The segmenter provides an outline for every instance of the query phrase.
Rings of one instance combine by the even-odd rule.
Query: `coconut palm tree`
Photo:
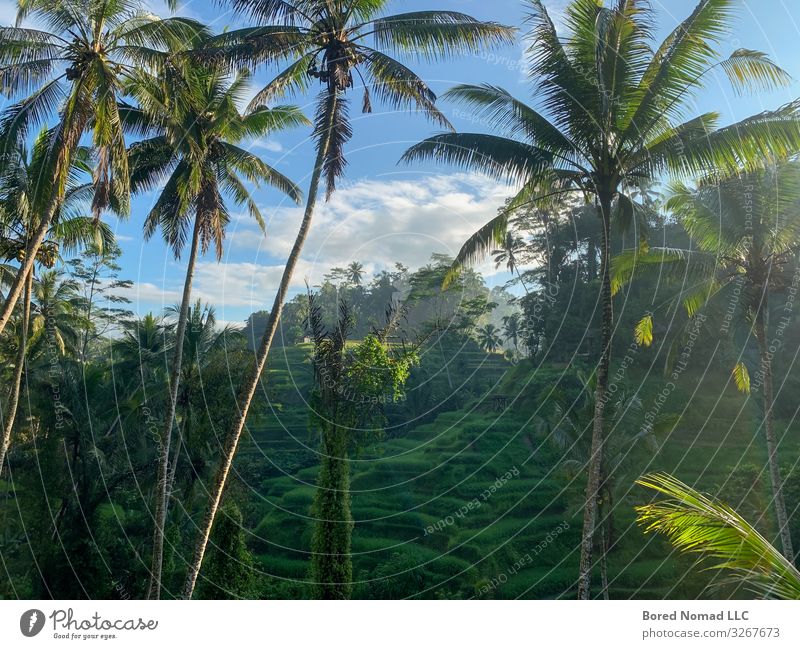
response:
[[[719,127],[719,113],[711,112],[685,120],[698,91],[715,71],[726,75],[737,91],[785,86],[789,76],[760,52],[739,48],[725,59],[717,52],[731,25],[736,0],[700,0],[692,13],[658,45],[653,43],[655,14],[651,4],[642,0],[614,0],[608,8],[603,0],[573,0],[565,10],[563,38],[558,34],[542,0],[529,0],[530,77],[541,108],[529,106],[501,88],[490,85],[461,85],[448,92],[446,97],[475,110],[476,123],[494,124],[502,134],[453,133],[434,136],[411,148],[404,156],[405,162],[435,160],[507,180],[521,187],[503,211],[468,240],[458,254],[450,277],[503,239],[509,219],[522,205],[546,205],[576,197],[596,206],[601,225],[601,339],[591,469],[588,476],[578,586],[579,598],[588,599],[604,430],[604,397],[608,384],[613,316],[609,269],[611,222],[624,231],[643,215],[643,208],[629,197],[641,182],[666,174],[693,175],[715,169],[732,171],[744,162],[754,164],[770,154],[788,154],[800,149],[800,120],[797,103],[751,117],[729,126]]]
[[[357,261],[353,261],[348,265],[346,270],[349,282],[357,286],[361,285],[362,280],[365,273],[363,265]]]
[[[501,266],[505,266],[506,270],[510,273],[518,272],[518,254],[526,249],[526,244],[523,238],[516,235],[512,232],[507,232],[499,246],[499,248],[491,251],[492,256],[495,264],[495,269],[499,269]]]
[[[166,180],[153,207],[145,219],[144,234],[147,240],[160,228],[175,257],[179,258],[188,238],[190,244],[181,304],[175,332],[175,343],[170,375],[170,391],[162,434],[155,512],[154,547],[149,598],[160,597],[164,533],[163,528],[166,518],[170,447],[180,383],[185,336],[191,298],[191,289],[198,253],[205,253],[213,244],[218,261],[222,258],[225,232],[230,218],[226,199],[236,205],[244,205],[263,230],[264,220],[245,183],[272,185],[300,203],[302,192],[294,183],[240,145],[243,141],[265,137],[285,128],[309,123],[297,107],[261,108],[243,116],[238,107],[248,87],[246,73],[231,79],[223,72],[197,65],[167,65],[163,75],[156,77],[146,74],[135,75],[128,88],[142,108],[125,106],[122,112],[124,120],[147,132],[150,136],[130,146],[131,186],[132,191],[153,190]]]
[[[520,258],[528,248],[527,242],[515,233],[508,230],[498,248],[491,251],[492,258],[495,264],[495,269],[505,266],[506,270],[511,274],[516,274],[526,293],[529,292],[520,272],[519,268]]]
[[[271,103],[276,97],[320,86],[313,137],[317,150],[301,225],[286,264],[250,374],[238,393],[238,411],[224,443],[221,461],[212,486],[210,501],[184,587],[183,597],[191,598],[233,458],[272,344],[292,277],[312,222],[320,185],[324,181],[327,199],[334,193],[337,180],[345,171],[344,146],[353,134],[346,95],[354,88],[355,76],[363,83],[362,110],[371,113],[373,96],[394,108],[415,108],[437,123],[447,127],[449,123],[435,105],[436,96],[416,73],[391,56],[396,53],[412,54],[427,61],[512,42],[514,30],[494,23],[479,21],[463,13],[443,11],[421,11],[389,16],[381,16],[389,0],[354,0],[344,3],[321,0],[230,0],[235,10],[259,22],[260,26],[231,31],[211,39],[198,55],[232,64],[291,61],[288,65],[252,99],[252,110]]]
[[[26,140],[31,130],[58,109],[59,121],[54,130],[47,170],[43,175],[51,190],[0,312],[1,334],[23,290],[23,286],[65,193],[73,158],[83,133],[91,128],[92,142],[98,153],[93,180],[95,188],[92,207],[96,218],[110,205],[123,215],[129,208],[129,199],[127,159],[117,100],[121,80],[138,66],[158,67],[166,56],[159,48],[184,41],[203,31],[197,22],[181,18],[160,19],[145,11],[136,0],[121,0],[114,2],[93,2],[89,0],[18,0],[17,27],[0,27],[0,78],[5,94],[23,98],[5,110],[0,119],[0,132],[3,145],[0,154],[0,166],[7,153]],[[28,18],[41,29],[21,26]]]
[[[507,340],[512,342],[515,350],[519,350],[519,340],[522,334],[521,314],[518,311],[508,316],[503,316],[503,334]]]
[[[637,480],[637,484],[653,490],[667,498],[637,508],[639,524],[644,525],[646,532],[662,532],[679,551],[701,554],[705,557],[719,560],[711,569],[729,571],[738,582],[744,582],[757,595],[767,598],[800,600],[800,573],[790,560],[769,543],[758,531],[730,507],[696,490],[667,474],[649,474]]]
[[[774,399],[772,369],[774,337],[770,335],[768,318],[770,294],[790,288],[800,242],[800,163],[791,162],[724,180],[707,179],[691,187],[681,183],[672,184],[666,205],[678,218],[699,249],[693,250],[650,248],[626,251],[613,260],[613,291],[617,291],[635,276],[650,272],[665,272],[682,278],[683,284],[677,296],[691,318],[709,301],[721,298],[736,303],[744,314],[758,345],[760,361],[757,383],[761,387],[764,417],[763,421],[775,512],[784,554],[790,558],[794,557],[783,491],[773,413]],[[751,388],[750,372],[742,361],[733,368],[734,379],[741,390],[749,392]],[[653,314],[649,314],[636,325],[636,337],[648,344],[652,341]],[[733,290],[741,297],[732,299]]]
[[[74,280],[66,278],[62,270],[50,269],[41,273],[39,278],[33,282],[30,325],[31,331],[28,346],[31,354],[49,352],[47,348],[52,348],[62,356],[76,356],[79,350],[79,343],[85,322],[84,318],[83,297],[79,291],[79,284]]]
[[[6,261],[23,261],[29,242],[39,225],[38,218],[44,205],[49,199],[49,185],[41,182],[41,175],[48,163],[52,134],[44,129],[35,140],[30,151],[23,143],[6,153],[0,176],[0,257]],[[91,172],[89,151],[81,147],[71,159],[71,170],[63,200],[54,214],[35,259],[42,268],[52,268],[58,260],[61,252],[71,252],[82,246],[94,245],[102,248],[113,244],[115,238],[107,225],[89,216],[82,216],[83,209],[88,214],[93,189],[90,183],[81,182],[82,176]],[[18,408],[25,358],[27,353],[34,271],[33,266],[25,278],[18,333],[18,345],[5,416],[3,436],[0,442],[0,471],[9,446]]]
[[[478,329],[477,334],[476,333],[478,343],[482,348],[490,353],[494,353],[502,346],[503,342],[500,336],[500,330],[494,325],[489,323]]]
[[[112,345],[112,366],[114,370],[115,379],[125,381],[125,391],[150,411],[154,410],[147,388],[155,386],[150,392],[155,395],[163,394],[161,388],[164,382],[164,361],[172,349],[170,332],[171,327],[164,323],[163,319],[149,312],[144,317],[131,321],[122,322],[122,337]]]
[[[203,305],[199,299],[189,309],[187,317],[187,325],[185,329],[183,359],[180,382],[181,389],[178,395],[177,408],[183,410],[181,427],[176,427],[178,436],[170,465],[167,499],[168,503],[176,477],[179,459],[184,441],[192,437],[192,429],[203,415],[205,411],[194,411],[192,399],[192,390],[202,379],[202,371],[214,352],[223,349],[231,350],[232,346],[238,343],[244,344],[245,338],[241,331],[231,324],[221,328],[217,327],[216,310],[208,304]],[[181,305],[177,304],[166,308],[166,316],[172,320],[180,317]]]
[[[642,410],[640,397],[620,384],[608,404],[606,414],[610,429],[605,445],[598,498],[598,527],[601,535],[596,544],[600,552],[601,594],[604,599],[608,599],[608,582],[607,559],[616,542],[615,512],[620,474],[630,470],[635,450],[643,447],[651,453],[658,451],[657,435],[674,424],[674,418],[661,416],[651,427],[641,428],[639,419]],[[591,436],[594,407],[596,374],[587,378],[581,371],[576,374],[580,387],[579,398],[568,400],[559,395],[553,400],[552,411],[548,419],[542,422],[545,435],[562,454],[559,464],[571,476],[588,472],[591,456]]]

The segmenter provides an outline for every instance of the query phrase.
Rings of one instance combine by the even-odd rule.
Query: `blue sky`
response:
[[[416,268],[436,252],[454,253],[468,235],[493,216],[510,189],[484,178],[432,166],[410,168],[396,165],[406,147],[440,130],[419,115],[391,112],[375,102],[373,115],[360,115],[360,92],[353,91],[352,112],[355,134],[346,151],[350,166],[340,191],[319,211],[294,283],[299,290],[307,277],[313,284],[332,266],[358,259],[371,271],[378,271],[399,261]],[[301,212],[272,190],[258,191],[258,201],[269,224],[266,238],[246,215],[239,214],[228,230],[226,253],[220,264],[211,253],[201,260],[195,281],[196,295],[215,305],[220,321],[242,322],[251,311],[271,306],[285,256],[294,238]],[[178,300],[184,277],[184,262],[174,260],[158,235],[145,244],[141,240],[141,225],[154,196],[136,198],[129,220],[112,222],[124,250],[123,275],[136,282],[132,306],[138,313],[157,312]],[[743,0],[731,39],[719,47],[725,56],[740,46],[765,51],[795,79],[800,79],[800,58],[798,54],[800,7],[791,0]],[[525,74],[522,39],[515,46],[434,64],[409,61],[438,94],[458,83],[490,83],[502,86],[527,101],[533,101]],[[721,78],[712,80],[698,101],[697,112],[719,110],[727,123],[780,105],[800,95],[800,82],[774,93],[748,97],[736,96]],[[297,129],[251,145],[252,150],[306,188],[314,153],[307,129]],[[437,8],[467,12],[476,17],[522,27],[525,8],[520,0],[398,0],[389,4],[392,13]],[[175,11],[213,23],[217,31],[234,23],[233,17],[214,3],[194,0]],[[652,0],[660,15],[659,26],[663,36],[691,12],[696,3],[691,0]],[[485,130],[444,103],[442,107],[459,131]],[[544,0],[557,23],[567,0]],[[0,19],[8,25],[13,16],[13,3],[1,0]],[[506,278],[487,264],[481,267],[491,283],[503,283]],[[313,117],[313,94],[294,101]],[[254,78],[254,88],[277,71],[261,69]],[[153,3],[155,13],[168,14],[163,5]]]

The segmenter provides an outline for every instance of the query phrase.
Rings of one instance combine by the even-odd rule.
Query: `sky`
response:
[[[319,207],[293,283],[293,291],[303,290],[305,282],[317,283],[329,269],[358,259],[370,273],[393,267],[397,260],[413,269],[425,264],[433,252],[454,255],[467,237],[491,218],[513,189],[486,178],[435,165],[397,165],[406,148],[442,130],[421,115],[393,111],[373,100],[373,114],[360,115],[361,92],[352,90],[353,137],[346,149],[348,169],[331,201]],[[232,210],[234,218],[228,229],[224,257],[218,263],[213,250],[199,260],[193,294],[216,307],[219,322],[242,323],[253,310],[269,309],[303,211],[274,190],[265,189],[254,192],[268,226],[265,236],[244,211]],[[792,86],[775,92],[743,97],[734,93],[722,78],[712,78],[698,100],[696,112],[720,111],[726,124],[800,97],[800,4],[795,0],[742,0],[731,38],[719,46],[724,56],[741,47],[764,51],[793,76]],[[520,0],[396,0],[388,4],[391,14],[430,8],[461,11],[482,19],[520,27],[520,39],[514,46],[431,64],[402,58],[439,94],[459,83],[492,83],[535,105],[531,82],[527,79],[523,44],[525,4]],[[136,283],[128,296],[136,313],[161,313],[165,307],[179,301],[185,273],[185,259],[176,260],[157,234],[148,242],[141,241],[142,223],[156,195],[135,197],[127,220],[108,219],[123,249],[122,276]],[[307,190],[315,150],[306,127],[245,145]],[[178,7],[174,14],[198,18],[213,25],[215,32],[237,24],[224,7],[206,0],[193,0]],[[651,0],[659,15],[659,31],[662,38],[692,11],[696,0]],[[459,131],[487,131],[486,125],[476,123],[453,105],[439,105]],[[479,267],[490,285],[502,285],[509,277],[486,262]],[[14,17],[14,2],[0,0],[0,24],[10,24]],[[567,0],[544,0],[557,25]],[[259,69],[253,79],[253,92],[276,73],[277,69]],[[313,94],[292,100],[313,118]],[[160,0],[151,0],[151,9],[162,16],[170,14]]]

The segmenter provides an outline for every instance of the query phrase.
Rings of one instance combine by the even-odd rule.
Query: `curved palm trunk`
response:
[[[602,282],[601,293],[602,322],[601,329],[601,353],[597,368],[597,374],[591,448],[585,502],[578,584],[578,598],[584,600],[590,599],[590,589],[593,543],[598,511],[597,501],[601,485],[601,473],[604,438],[604,414],[609,372],[613,315],[610,275],[610,233],[611,193],[604,193],[599,196],[602,224],[601,275]]]
[[[27,334],[30,316],[31,293],[33,274],[31,271],[26,278],[24,289],[22,322],[19,338],[19,346],[8,406],[8,418],[4,428],[2,441],[0,445],[0,473],[2,473],[5,459],[9,446],[18,408],[19,400],[24,369],[27,344]]]
[[[188,317],[192,282],[199,244],[201,214],[197,214],[195,221],[176,334],[174,355],[170,379],[170,391],[160,445],[155,514],[155,521],[150,580],[147,599],[160,599],[163,559],[164,529],[166,522],[170,481],[169,463],[172,428],[174,424],[182,364],[184,341]]]
[[[774,506],[784,555],[789,561],[794,562],[794,555],[783,490],[783,484],[778,459],[777,439],[775,433],[773,411],[774,396],[771,358],[768,351],[767,331],[766,322],[767,318],[768,298],[766,294],[762,297],[756,314],[755,331],[760,353],[760,361],[763,378],[763,387],[764,426],[768,453],[768,461]]]
[[[31,274],[37,253],[45,239],[57,207],[60,197],[55,197],[45,217],[41,222],[25,251],[25,256],[6,297],[0,316],[0,333],[2,333],[24,289],[27,276]]]
[[[336,113],[337,96],[331,93],[326,110],[326,126],[319,145],[303,219],[294,244],[287,261],[268,321],[258,349],[255,364],[239,392],[237,400],[239,410],[231,426],[223,448],[223,455],[215,476],[209,505],[200,530],[200,534],[182,592],[182,598],[191,599],[212,529],[235,453],[257,388],[267,360],[293,274],[309,231],[316,203],[324,163],[330,144]]]

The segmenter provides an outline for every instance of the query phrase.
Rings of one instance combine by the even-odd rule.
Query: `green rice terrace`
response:
[[[537,403],[567,375],[563,368],[530,369],[476,349],[448,356],[451,375],[459,377],[464,393],[484,395],[459,401],[458,390],[431,412],[394,430],[389,423],[385,439],[364,450],[351,462],[351,491],[353,518],[354,597],[363,598],[571,598],[580,537],[582,480],[559,467],[559,454],[537,422],[547,414]],[[703,475],[698,485],[756,510],[769,500],[766,477],[754,467],[765,463],[764,443],[750,431],[758,409],[744,401],[732,385],[718,397],[704,394],[701,382],[689,392],[677,392],[670,396],[670,407],[687,407],[681,424],[663,438],[656,454],[637,452],[615,516],[618,538],[609,560],[611,598],[691,598],[700,596],[714,575],[688,571],[694,560],[672,553],[663,539],[646,538],[635,522],[634,505],[644,503],[648,494],[631,483],[638,474],[667,467],[684,480]],[[254,491],[247,538],[261,570],[272,576],[276,590],[288,597],[308,597],[308,564],[313,526],[312,507],[319,461],[306,416],[295,416],[311,389],[310,344],[280,349],[268,373],[272,409],[250,426],[251,437],[241,451],[236,466],[242,480]],[[446,365],[438,368],[431,382],[444,395],[449,394]],[[711,386],[728,376],[705,376]],[[783,451],[795,455],[797,443]],[[793,485],[800,488],[796,470]]]
[[[10,0],[0,28],[0,600],[186,599],[800,599],[800,111],[796,3],[773,0],[493,0],[234,0],[152,3],[135,0]],[[33,633],[42,611],[33,608],[19,620],[22,634]]]

